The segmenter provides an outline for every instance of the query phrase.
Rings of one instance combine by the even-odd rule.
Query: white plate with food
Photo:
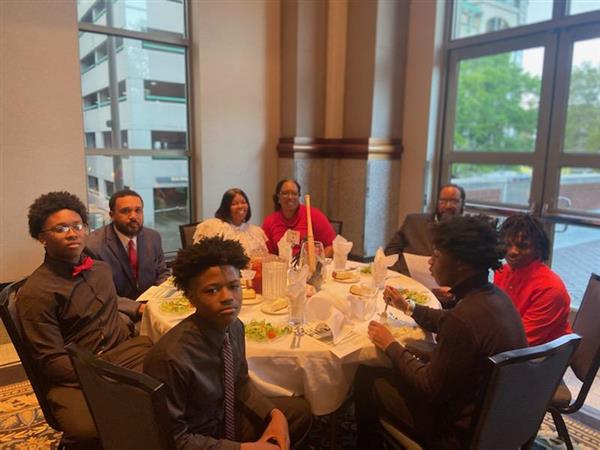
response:
[[[259,342],[274,342],[284,337],[292,331],[291,327],[286,325],[284,326],[272,325],[271,323],[264,320],[253,320],[246,324],[245,325],[245,334],[247,339]]]
[[[261,311],[266,314],[275,315],[281,315],[288,314],[288,302],[287,298],[280,298],[272,302],[266,303],[261,304]]]
[[[253,305],[261,303],[264,299],[263,299],[262,295],[258,294],[253,290],[255,289],[243,289],[242,292],[242,304],[245,305]]]
[[[164,314],[176,316],[187,316],[195,311],[195,307],[191,304],[187,298],[183,297],[177,297],[173,298],[161,300],[159,307],[160,312]]]
[[[341,283],[350,284],[357,283],[360,279],[359,274],[353,269],[346,269],[348,270],[332,271],[332,279],[337,282]]]

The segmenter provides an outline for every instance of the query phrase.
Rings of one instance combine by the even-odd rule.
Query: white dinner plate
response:
[[[266,314],[273,315],[281,315],[288,314],[288,308],[287,306],[284,308],[276,311],[272,309],[272,304],[270,303],[263,303],[261,307],[261,311]]]
[[[248,306],[251,305],[255,305],[260,303],[264,300],[261,294],[256,294],[256,296],[255,298],[245,299],[242,300],[242,305]]]

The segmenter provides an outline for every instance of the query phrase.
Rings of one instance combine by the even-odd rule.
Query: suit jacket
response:
[[[387,245],[385,249],[385,254],[399,254],[399,258],[397,262],[391,269],[408,276],[410,275],[403,253],[404,252],[425,256],[430,256],[433,252],[433,246],[431,240],[431,229],[435,221],[433,213],[425,214],[409,214],[405,219],[401,227],[395,234],[392,239]]]
[[[117,294],[121,297],[126,297],[130,299],[135,299],[150,287],[154,285],[159,285],[169,277],[170,273],[166,265],[159,232],[144,226],[137,236],[138,274],[137,282],[134,277],[129,262],[128,254],[115,231],[112,223],[101,228],[96,230],[90,235],[87,246],[93,256],[104,261],[110,265]]]

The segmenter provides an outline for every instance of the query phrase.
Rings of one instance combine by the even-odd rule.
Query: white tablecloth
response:
[[[329,346],[309,336],[302,336],[299,348],[291,348],[293,335],[289,335],[274,342],[264,343],[246,340],[246,354],[251,377],[263,393],[270,396],[285,395],[303,395],[310,404],[314,414],[323,415],[331,413],[341,406],[351,386],[355,372],[359,364],[385,365],[389,363],[384,354],[376,349],[365,334],[368,322],[356,323],[355,330],[364,334],[364,340],[360,349],[340,359],[332,353]],[[149,299],[141,324],[141,334],[149,336],[155,343],[164,334],[185,317],[164,314],[159,309],[160,300]],[[389,270],[386,283],[399,287],[429,292],[429,306],[440,309],[440,304],[432,293],[417,281]],[[265,319],[275,325],[287,323],[287,315],[267,315],[261,311],[261,304],[249,306],[243,305],[239,318],[246,323],[253,319]],[[336,282],[328,276],[321,289],[343,295],[348,293],[350,285]],[[392,308],[388,308],[399,320],[414,323],[412,319]],[[377,314],[384,309],[384,302],[380,291],[377,301]],[[370,275],[360,274],[361,282],[369,282]],[[349,265],[360,266],[360,264],[349,262]]]

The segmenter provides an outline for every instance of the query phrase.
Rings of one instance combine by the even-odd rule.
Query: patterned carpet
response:
[[[37,450],[56,449],[60,438],[60,433],[53,430],[45,422],[34,395],[28,382],[23,382],[0,387],[0,448],[4,450]],[[355,450],[356,427],[351,406],[339,414],[337,422],[336,444],[334,448],[344,450]],[[566,418],[567,425],[578,450],[593,450],[600,449],[600,432],[572,419]],[[324,416],[316,419],[308,443],[308,449],[313,450],[323,450],[331,448],[331,437],[330,428],[331,416]],[[544,421],[536,442],[536,449],[565,449],[564,444],[556,439],[556,433],[551,419],[548,415]]]

